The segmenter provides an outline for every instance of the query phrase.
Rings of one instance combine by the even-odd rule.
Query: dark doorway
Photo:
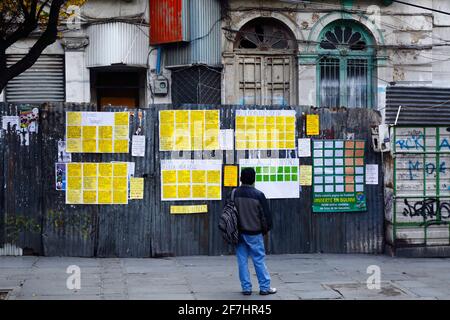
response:
[[[145,104],[145,70],[130,71],[105,70],[91,70],[91,82],[92,86],[91,90],[92,94],[92,101],[97,103],[98,107],[100,110],[108,106],[116,106],[132,108],[138,108],[141,104]]]

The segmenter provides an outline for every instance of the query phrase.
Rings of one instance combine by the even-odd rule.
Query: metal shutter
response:
[[[32,67],[10,81],[6,88],[6,98],[7,102],[29,103],[36,102],[64,102],[65,98],[64,55],[41,55],[37,61]],[[12,65],[24,57],[23,55],[13,54],[7,56],[7,62],[8,66]]]

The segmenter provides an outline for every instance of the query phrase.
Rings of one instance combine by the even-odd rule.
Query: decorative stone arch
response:
[[[254,20],[258,18],[272,18],[277,20],[286,26],[293,34],[297,40],[306,40],[301,30],[298,25],[287,16],[281,13],[277,12],[271,12],[266,15],[262,15],[257,12],[251,13],[246,15],[245,17],[235,24],[233,24],[232,29],[237,30],[241,30],[243,26],[250,22],[250,21]]]
[[[385,41],[382,33],[371,20],[367,16],[348,13],[333,12],[326,15],[320,18],[312,27],[308,37],[308,41],[307,52],[312,53],[316,51],[317,44],[315,44],[318,40],[321,34],[323,29],[330,24],[336,21],[341,20],[349,20],[359,24],[366,28],[371,35],[374,39],[377,45],[384,45]],[[385,49],[377,51],[377,55],[385,55]]]
[[[298,44],[294,34],[284,23],[276,19],[264,17],[262,17],[251,20],[243,26],[239,30],[235,38],[233,51],[238,52],[244,50],[254,54],[263,51],[274,54],[296,54],[298,51]]]

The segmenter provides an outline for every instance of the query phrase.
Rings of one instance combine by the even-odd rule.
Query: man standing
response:
[[[236,247],[236,252],[238,263],[240,280],[243,295],[251,295],[252,291],[252,287],[248,265],[248,257],[251,256],[254,265],[260,288],[260,295],[267,295],[276,293],[277,289],[269,287],[271,279],[265,263],[265,251],[263,235],[267,233],[272,227],[272,219],[264,193],[258,190],[254,187],[255,177],[255,172],[253,168],[244,168],[241,173],[241,186],[236,189],[234,193],[234,201],[238,212],[239,242]]]

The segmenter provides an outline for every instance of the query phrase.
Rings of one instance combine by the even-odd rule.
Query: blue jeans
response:
[[[238,245],[236,247],[236,253],[239,270],[239,275],[242,291],[251,291],[252,287],[249,270],[248,269],[248,257],[251,256],[255,269],[261,291],[266,291],[270,289],[270,276],[265,263],[265,252],[263,236],[262,234],[254,235],[241,234]]]

